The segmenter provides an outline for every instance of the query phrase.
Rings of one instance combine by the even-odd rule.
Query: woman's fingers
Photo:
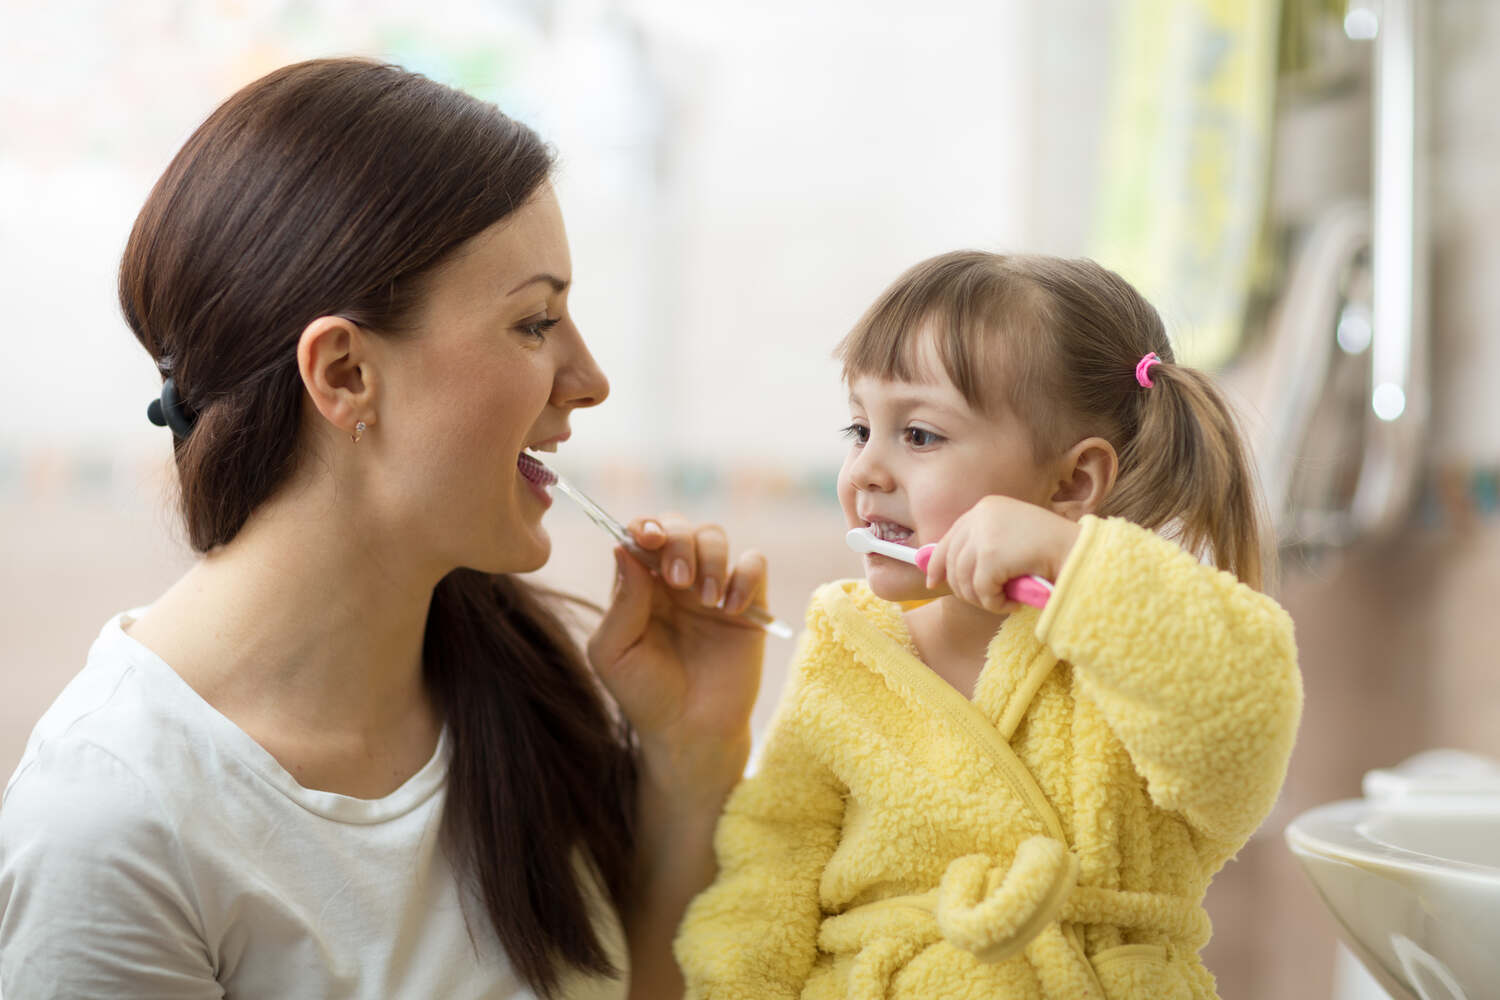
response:
[[[658,560],[657,575],[671,590],[691,591],[702,605],[718,606],[726,593],[729,574],[729,543],[723,528],[718,525],[693,523],[679,514],[665,514],[654,518],[638,518],[630,523],[629,531],[642,548],[655,553]]]
[[[653,551],[660,548],[667,541],[667,534],[659,519],[654,517],[641,517],[631,520],[627,529],[635,540],[642,548]]]
[[[702,603],[707,606],[716,606],[726,592],[726,582],[729,572],[729,543],[724,531],[719,525],[709,524],[698,527],[694,537],[694,546],[697,556],[696,572],[697,590]]]
[[[738,614],[757,601],[764,602],[767,576],[767,560],[762,554],[754,550],[747,550],[739,556],[727,582],[723,607],[729,613]]]
[[[665,514],[656,521],[664,534],[664,539],[657,549],[660,559],[658,575],[672,589],[681,590],[692,586],[697,578],[696,526],[678,514]]]

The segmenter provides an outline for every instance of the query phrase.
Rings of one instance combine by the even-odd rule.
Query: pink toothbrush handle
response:
[[[1011,579],[1005,583],[1003,589],[1007,597],[1014,601],[1040,609],[1045,607],[1051,594],[1051,588],[1038,577],[1028,575]]]
[[[1008,598],[1019,603],[1038,608],[1045,608],[1052,589],[1040,578],[1033,576],[1020,576],[1007,581],[1002,589]],[[918,548],[914,564],[925,574],[936,544],[928,544]]]

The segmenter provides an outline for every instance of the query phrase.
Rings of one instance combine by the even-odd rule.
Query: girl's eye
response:
[[[939,443],[944,439],[939,435],[932,431],[917,427],[907,427],[904,432],[907,442],[914,447],[920,448],[930,446]]]
[[[853,442],[857,446],[861,446],[867,442],[869,434],[869,428],[863,425],[853,423],[841,429],[840,433],[845,437]]]
[[[525,334],[536,339],[543,339],[547,331],[559,323],[561,318],[547,318],[525,320],[518,328]]]

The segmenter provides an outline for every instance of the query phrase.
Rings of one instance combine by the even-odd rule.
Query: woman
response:
[[[534,134],[482,102],[397,68],[359,60],[322,60],[285,67],[237,92],[194,133],[149,196],[124,251],[119,288],[127,322],[167,379],[151,416],[172,429],[188,538],[203,558],[151,606],[108,622],[82,671],[38,724],[0,810],[0,981],[7,997],[626,997],[674,997],[682,990],[669,945],[684,904],[712,876],[711,830],[724,798],[743,770],[763,634],[724,614],[764,600],[765,562],[752,553],[731,564],[723,531],[670,518],[631,524],[639,543],[663,553],[663,582],[617,552],[616,593],[587,649],[592,675],[545,598],[511,576],[547,561],[545,472],[526,450],[552,450],[568,438],[571,411],[602,402],[609,388],[566,311],[572,266],[545,150]],[[597,674],[624,717],[619,719],[593,681]]]

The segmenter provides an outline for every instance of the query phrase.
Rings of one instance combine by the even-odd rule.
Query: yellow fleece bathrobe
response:
[[[1197,957],[1211,930],[1201,902],[1212,874],[1243,844],[1277,798],[1302,706],[1292,624],[1278,604],[1137,525],[1088,517],[1045,611],[1011,614],[991,643],[971,702],[919,661],[897,605],[875,598],[863,582],[834,582],[815,593],[794,667],[756,773],[733,792],[716,832],[720,876],[689,908],[676,942],[690,997],[705,1000],[973,1000],[993,998],[1201,1000],[1215,996],[1213,979]]]

